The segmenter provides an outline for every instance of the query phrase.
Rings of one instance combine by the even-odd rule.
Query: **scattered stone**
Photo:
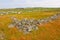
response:
[[[5,38],[5,34],[2,32],[0,32],[0,40],[4,40]]]
[[[53,15],[53,16],[42,19],[37,19],[39,20],[33,19],[28,20],[27,18],[20,20],[16,19],[18,18],[12,17],[13,22],[11,23],[14,23],[8,26],[13,28],[13,26],[17,26],[16,27],[20,32],[20,30],[24,32],[25,34],[28,33],[29,33],[33,30],[38,30],[38,25],[39,25],[50,22],[56,19],[58,15],[57,13],[57,15]],[[60,14],[59,13],[59,15],[60,15]]]
[[[21,12],[18,12],[18,14],[21,14]]]
[[[16,26],[14,24],[10,24],[9,26],[8,24],[8,28],[14,28]]]
[[[2,12],[0,15],[4,15]]]

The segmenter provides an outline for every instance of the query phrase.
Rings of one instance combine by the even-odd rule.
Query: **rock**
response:
[[[2,32],[0,32],[0,40],[4,40],[5,38],[5,34]]]
[[[8,24],[8,28],[14,28],[16,26],[14,24],[10,24],[9,26]]]
[[[2,12],[0,15],[4,15]]]

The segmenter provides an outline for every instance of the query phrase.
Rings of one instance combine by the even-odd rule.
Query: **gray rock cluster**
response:
[[[37,21],[32,19],[29,20],[25,18],[26,19],[18,20],[14,17],[12,17],[12,21],[13,19],[12,23],[7,27],[9,28],[16,27],[19,31],[23,31],[24,33],[28,33],[34,30],[37,30],[38,29],[38,25],[36,25],[37,23]]]
[[[30,19],[28,20],[27,18],[20,20],[16,19],[18,18],[12,17],[10,18],[13,20],[11,24],[8,26],[9,28],[16,27],[19,31],[23,31],[25,33],[29,33],[34,30],[38,30],[38,25],[45,23],[50,22],[58,18],[59,16],[60,18],[60,14],[55,14],[57,15],[53,15],[53,16],[42,19],[37,19],[39,20],[34,19]]]
[[[60,17],[60,13],[53,15],[50,17],[45,18],[41,19],[38,20],[39,24],[41,24],[53,21],[59,17]]]

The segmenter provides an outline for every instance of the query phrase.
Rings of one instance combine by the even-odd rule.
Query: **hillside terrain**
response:
[[[59,13],[60,15],[60,8],[17,8],[13,9],[0,9],[0,40],[60,40],[60,16],[56,19],[52,21],[47,23],[43,23],[43,24],[38,26],[38,30],[34,30],[30,33],[26,34],[24,34],[23,30],[21,33],[16,27],[10,28],[8,28],[8,25],[12,22],[11,17],[15,17],[19,20],[21,20],[25,18],[30,19],[34,19],[39,20],[37,19],[42,19],[53,16],[54,15]]]

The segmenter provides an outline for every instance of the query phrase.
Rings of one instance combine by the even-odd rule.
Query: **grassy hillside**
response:
[[[13,13],[10,12],[9,14],[1,15],[0,16],[0,31],[4,33],[5,35],[4,39],[2,40],[60,40],[60,17],[55,20],[45,24],[41,25],[39,25],[39,29],[36,31],[34,31],[26,35],[22,33],[24,32],[19,32],[17,28],[13,27],[15,28],[8,28],[8,25],[12,22],[11,17],[12,16],[16,17],[18,19],[22,19],[26,18],[31,19],[33,18],[38,19],[42,19],[48,17],[49,17],[56,14],[60,12],[60,8],[16,8],[14,9],[1,9],[0,12],[6,12],[10,11],[19,12],[21,11],[21,14]]]

